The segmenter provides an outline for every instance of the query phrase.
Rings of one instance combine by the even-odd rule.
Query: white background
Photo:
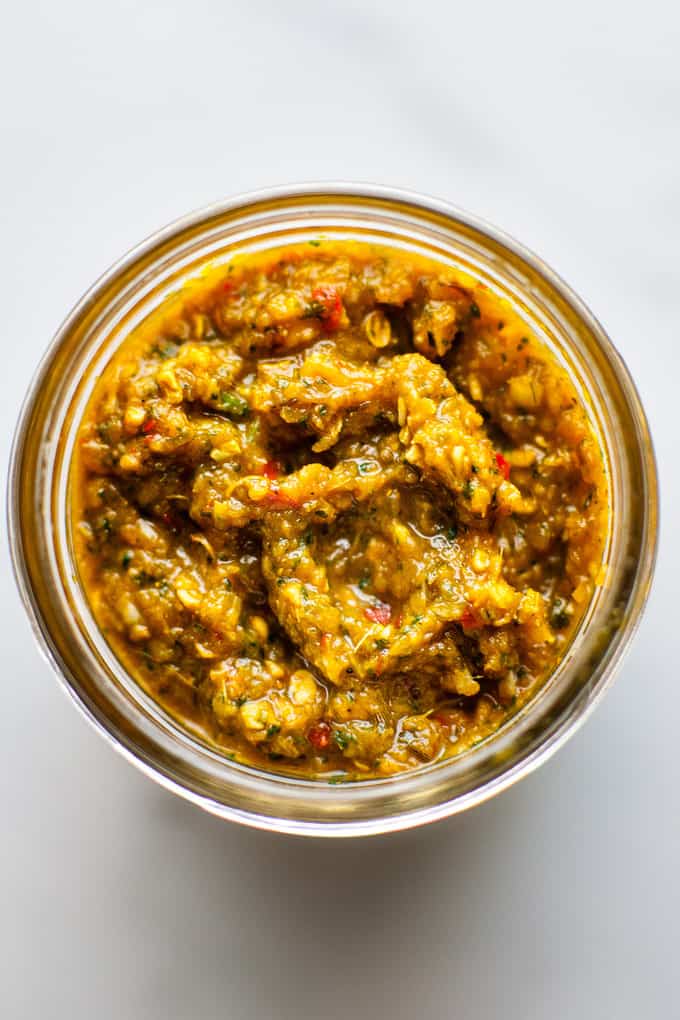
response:
[[[678,1017],[679,873],[678,641],[680,280],[680,24],[674,4],[617,2],[379,3],[295,2],[26,0],[5,8],[0,46],[2,245],[0,252],[3,346],[0,405],[3,470],[19,403],[38,359],[62,317],[93,279],[136,241],[180,214],[234,192],[291,180],[353,178],[405,186],[439,195],[492,220],[544,256],[590,304],[627,360],[650,415],[663,489],[663,533],[656,584],[645,620],[616,685],[589,724],[540,772],[471,814],[416,832],[359,842],[306,841],[263,834],[216,821],[159,789],[116,756],[75,713],[37,652],[2,551],[2,697],[0,703],[0,1011],[3,1017],[126,1020],[394,1017],[529,1020]]]

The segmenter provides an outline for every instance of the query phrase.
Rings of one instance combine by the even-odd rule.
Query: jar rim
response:
[[[557,750],[586,719],[607,690],[636,629],[649,592],[656,558],[658,506],[656,466],[649,429],[636,388],[620,355],[590,309],[543,260],[497,227],[444,201],[394,187],[347,182],[281,185],[235,196],[185,215],[146,238],[104,272],[67,316],[41,359],[20,411],[11,452],[7,505],[8,532],[15,578],[40,648],[79,710],[119,753],[164,787],[216,815],[259,828],[306,835],[351,836],[395,831],[442,818],[483,802],[531,772]],[[140,286],[140,273],[151,256],[175,258],[183,238],[187,244],[230,217],[239,222],[289,208],[304,218],[305,205],[331,209],[344,203],[362,208],[369,226],[381,210],[453,235],[456,229],[488,247],[484,254],[517,264],[518,279],[524,274],[532,286],[543,286],[591,339],[615,380],[624,429],[623,459],[630,458],[627,478],[637,480],[636,501],[627,493],[631,563],[627,563],[619,600],[610,607],[611,625],[595,666],[560,708],[556,700],[550,725],[531,735],[539,720],[532,710],[541,692],[532,695],[522,714],[528,741],[516,759],[498,760],[503,742],[495,735],[464,756],[385,779],[343,785],[342,798],[336,797],[339,788],[241,767],[223,758],[217,770],[195,759],[183,761],[184,773],[179,773],[176,759],[186,751],[154,732],[158,717],[120,718],[121,705],[107,688],[108,711],[115,702],[116,718],[109,718],[78,675],[78,650],[85,655],[84,635],[66,649],[71,602],[53,606],[46,579],[54,585],[62,573],[54,535],[38,533],[40,521],[52,533],[50,513],[66,510],[56,506],[50,462],[59,439],[46,425],[54,422],[45,403],[47,392],[74,362],[65,346],[81,332],[87,347],[87,323],[92,320],[91,346],[97,341],[96,315],[110,312],[126,287]],[[446,797],[448,779],[468,756],[487,768],[483,780]],[[284,785],[298,789],[299,809],[279,814],[274,810]],[[83,368],[61,391],[62,426],[84,374]],[[391,794],[375,800],[372,811],[370,790],[386,784]],[[318,210],[307,222],[309,229],[325,229]],[[435,800],[428,799],[428,777],[437,773]],[[104,689],[113,681],[102,673],[98,679]],[[92,662],[98,662],[103,650],[94,648]],[[220,769],[229,771],[228,781],[220,782]],[[29,546],[42,543],[39,556]],[[612,396],[604,386],[605,403]]]

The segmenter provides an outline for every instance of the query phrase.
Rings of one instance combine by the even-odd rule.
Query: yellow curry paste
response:
[[[238,259],[213,271],[127,338],[97,384],[81,427],[73,478],[75,536],[82,581],[99,625],[125,666],[156,701],[228,756],[270,770],[331,779],[385,776],[462,751],[497,728],[554,670],[598,580],[608,519],[607,480],[597,439],[566,372],[507,302],[448,266],[396,250],[346,242],[314,242]]]

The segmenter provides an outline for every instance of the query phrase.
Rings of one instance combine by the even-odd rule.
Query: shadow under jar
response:
[[[623,363],[601,328],[577,297],[537,258],[494,229],[438,201],[381,188],[323,185],[273,190],[228,201],[171,225],[129,254],[95,285],[64,323],[43,361],[24,406],[15,441],[9,491],[10,539],[19,586],[41,644],[77,705],[116,748],[158,782],[217,815],[264,828],[315,835],[361,835],[405,828],[449,815],[485,800],[535,767],[559,746],[600,699],[637,624],[651,581],[655,554],[657,501],[654,459],[644,413]],[[601,447],[602,489],[607,497],[596,582],[549,677],[499,716],[500,725],[428,763],[392,774],[343,772],[295,774],[273,754],[271,764],[254,756],[227,757],[215,735],[183,721],[148,683],[138,683],[118,641],[108,642],[95,620],[81,570],[82,540],[72,509],[80,498],[78,470],[79,431],[100,379],[124,342],[187,301],[202,281],[225,278],[230,265],[265,258],[268,250],[341,250],[343,245],[396,251],[408,260],[436,263],[496,302],[506,302],[526,327],[527,335],[565,371]],[[380,625],[388,603],[377,599],[367,607],[369,623]],[[453,620],[464,640],[477,621],[464,615]],[[308,315],[322,325],[334,311],[322,304]],[[497,464],[501,476],[509,469],[502,454]]]

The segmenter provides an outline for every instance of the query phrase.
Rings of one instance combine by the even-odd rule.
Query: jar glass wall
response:
[[[17,429],[10,474],[9,533],[19,586],[40,643],[77,705],[116,748],[158,782],[216,814],[264,828],[317,835],[355,835],[395,830],[433,820],[475,805],[519,779],[552,753],[587,716],[604,692],[639,619],[651,582],[656,544],[657,496],[653,452],[644,413],[627,370],[599,324],[569,288],[541,261],[495,229],[436,200],[368,186],[324,185],[273,190],[227,201],[171,225],[132,251],[95,284],[62,326],[44,358],[26,400]],[[493,737],[462,755],[389,778],[336,785],[270,774],[228,760],[193,736],[150,699],[121,666],[97,628],[78,580],[70,533],[69,472],[78,426],[98,375],[130,331],[179,288],[205,268],[227,263],[236,253],[318,238],[320,234],[334,239],[351,238],[418,252],[458,267],[512,303],[529,326],[568,371],[601,439],[609,478],[611,505],[605,583],[597,588],[568,651],[547,683]]]

